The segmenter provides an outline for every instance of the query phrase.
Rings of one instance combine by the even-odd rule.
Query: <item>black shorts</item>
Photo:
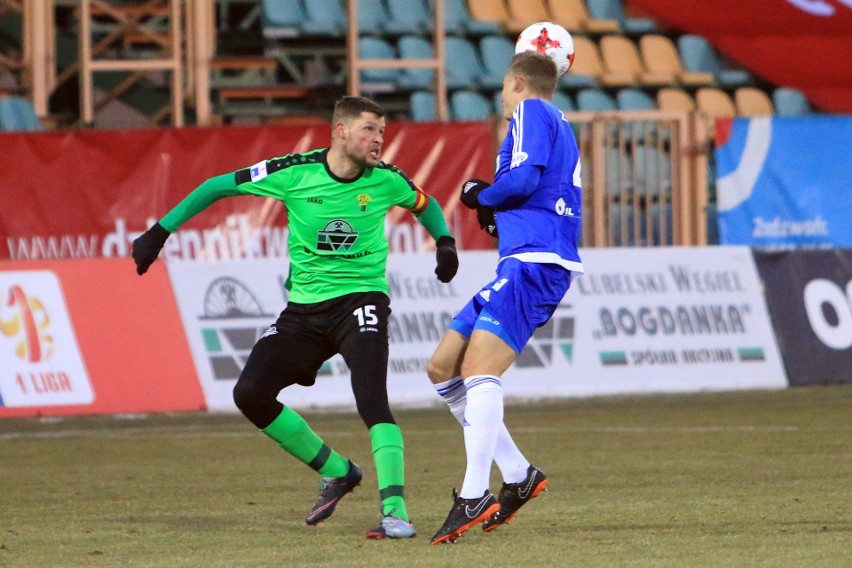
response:
[[[380,292],[364,292],[350,294],[322,302],[310,304],[298,304],[290,303],[255,345],[246,366],[253,366],[256,374],[263,377],[266,388],[281,389],[292,384],[313,385],[318,371],[324,362],[336,354],[341,354],[350,370],[353,384],[365,382],[386,385],[388,354],[388,320],[391,310],[388,296]]]

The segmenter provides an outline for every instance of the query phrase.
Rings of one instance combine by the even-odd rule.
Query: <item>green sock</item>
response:
[[[336,452],[330,449],[312,430],[305,420],[293,410],[285,406],[277,418],[265,428],[261,430],[264,434],[276,441],[283,449],[324,476],[329,477],[343,477],[349,472],[349,462]]]
[[[382,510],[384,515],[392,513],[407,522],[409,518],[405,504],[404,495],[404,447],[401,431],[396,424],[382,423],[373,426],[370,430],[374,459],[376,466],[379,491],[382,504]]]

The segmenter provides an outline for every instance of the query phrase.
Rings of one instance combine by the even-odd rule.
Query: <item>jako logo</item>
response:
[[[50,318],[42,302],[38,298],[28,296],[20,285],[11,285],[3,295],[0,305],[0,334],[17,342],[15,346],[15,355],[21,359],[33,363],[48,360],[54,353],[54,338],[49,334]]]

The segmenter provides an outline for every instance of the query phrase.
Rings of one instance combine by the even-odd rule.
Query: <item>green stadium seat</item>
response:
[[[430,59],[434,57],[434,51],[431,41],[422,36],[407,35],[400,38],[397,45],[399,53],[401,59]],[[430,69],[403,69],[399,78],[399,85],[404,88],[413,89],[427,89],[432,87],[434,81],[435,71]]]
[[[625,12],[623,4],[623,0],[586,0],[587,9],[591,17],[601,20],[614,20],[618,22],[623,33],[630,35],[640,35],[658,31],[658,27],[655,21],[649,18],[636,18],[628,16]]]
[[[307,18],[305,14],[301,3],[297,0],[263,0],[261,14],[262,33],[266,39],[276,39],[299,36],[302,32],[302,27]]]
[[[413,91],[410,96],[410,107],[412,119],[417,122],[429,122],[437,120],[436,109],[436,97],[434,93],[429,91]]]
[[[578,91],[576,96],[577,100],[577,107],[579,111],[613,111],[617,110],[617,106],[614,100],[606,93],[600,89],[590,88],[586,88]]]
[[[464,90],[460,90],[453,93],[450,98],[450,109],[453,119],[459,121],[479,121],[489,119],[492,113],[492,107],[484,96],[476,92]]]
[[[0,97],[0,131],[41,131],[43,128],[32,104],[27,100],[23,98],[15,96],[7,96],[5,97]]]
[[[807,99],[803,93],[796,89],[785,87],[779,87],[774,90],[772,94],[772,99],[777,116],[786,117],[805,116],[813,113],[813,111]]]
[[[709,72],[713,73],[717,85],[725,89],[729,89],[750,84],[752,80],[750,73],[744,70],[732,68],[724,65],[710,43],[703,37],[691,34],[684,34],[678,38],[677,42],[679,54],[684,67],[689,72]]]
[[[310,0],[304,3],[305,9],[306,19],[303,24],[302,28],[305,34],[309,35],[324,36],[340,36],[344,35],[347,27],[345,14],[340,0]]]

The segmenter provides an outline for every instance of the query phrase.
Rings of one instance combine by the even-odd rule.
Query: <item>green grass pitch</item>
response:
[[[368,434],[354,413],[302,413],[331,446],[360,464],[366,474],[361,486],[343,500],[332,518],[315,528],[302,522],[318,491],[318,477],[236,415],[197,414],[135,417],[86,417],[58,420],[0,420],[0,567],[254,567],[258,566],[363,567],[480,566],[677,567],[692,566],[831,567],[852,566],[852,386],[750,392],[580,399],[524,404],[507,402],[506,422],[526,456],[549,475],[550,489],[521,510],[514,522],[487,535],[475,527],[453,545],[430,546],[429,540],[451,507],[451,488],[460,487],[464,471],[463,433],[445,407],[395,411],[406,440],[408,502],[419,537],[403,541],[367,541],[363,533],[379,520],[378,498]],[[491,490],[499,490],[500,478],[494,469]]]

